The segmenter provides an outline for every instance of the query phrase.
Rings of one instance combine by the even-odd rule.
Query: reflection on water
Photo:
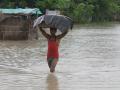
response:
[[[47,82],[47,90],[59,90],[59,87],[57,78],[55,74],[48,74],[46,82]]]

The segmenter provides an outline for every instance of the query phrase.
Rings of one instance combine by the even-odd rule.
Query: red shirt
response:
[[[48,40],[48,48],[47,59],[50,58],[59,58],[59,54],[58,50],[59,44],[58,40],[54,39],[56,38],[52,38]]]

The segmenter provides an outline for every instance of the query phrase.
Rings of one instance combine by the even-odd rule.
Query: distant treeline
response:
[[[44,13],[46,9],[50,9],[54,10],[57,9],[61,11],[62,13],[63,14],[68,16],[72,18],[73,18],[74,21],[78,23],[96,22],[109,21],[120,21],[120,0],[0,0],[0,7],[3,8],[24,8],[28,7],[32,8],[37,7],[35,8],[40,8],[40,11],[41,9],[43,13]]]

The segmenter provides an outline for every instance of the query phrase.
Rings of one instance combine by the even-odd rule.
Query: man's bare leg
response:
[[[51,62],[50,72],[55,72],[55,68],[57,64],[58,60],[59,59],[53,59],[52,64]]]
[[[53,61],[53,58],[49,58],[48,60],[47,58],[47,62],[49,67],[50,68]]]

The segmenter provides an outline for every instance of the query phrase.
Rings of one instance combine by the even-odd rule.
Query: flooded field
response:
[[[73,30],[69,32],[61,42],[59,51],[60,53],[60,57],[59,62],[56,68],[56,72],[53,74],[50,73],[47,64],[46,59],[47,47],[47,43],[46,39],[42,36],[40,36],[39,40],[29,41],[0,41],[0,90],[74,90],[120,90],[120,24],[110,24],[112,25],[108,25],[100,26],[101,25],[93,26],[82,26],[76,25]]]

